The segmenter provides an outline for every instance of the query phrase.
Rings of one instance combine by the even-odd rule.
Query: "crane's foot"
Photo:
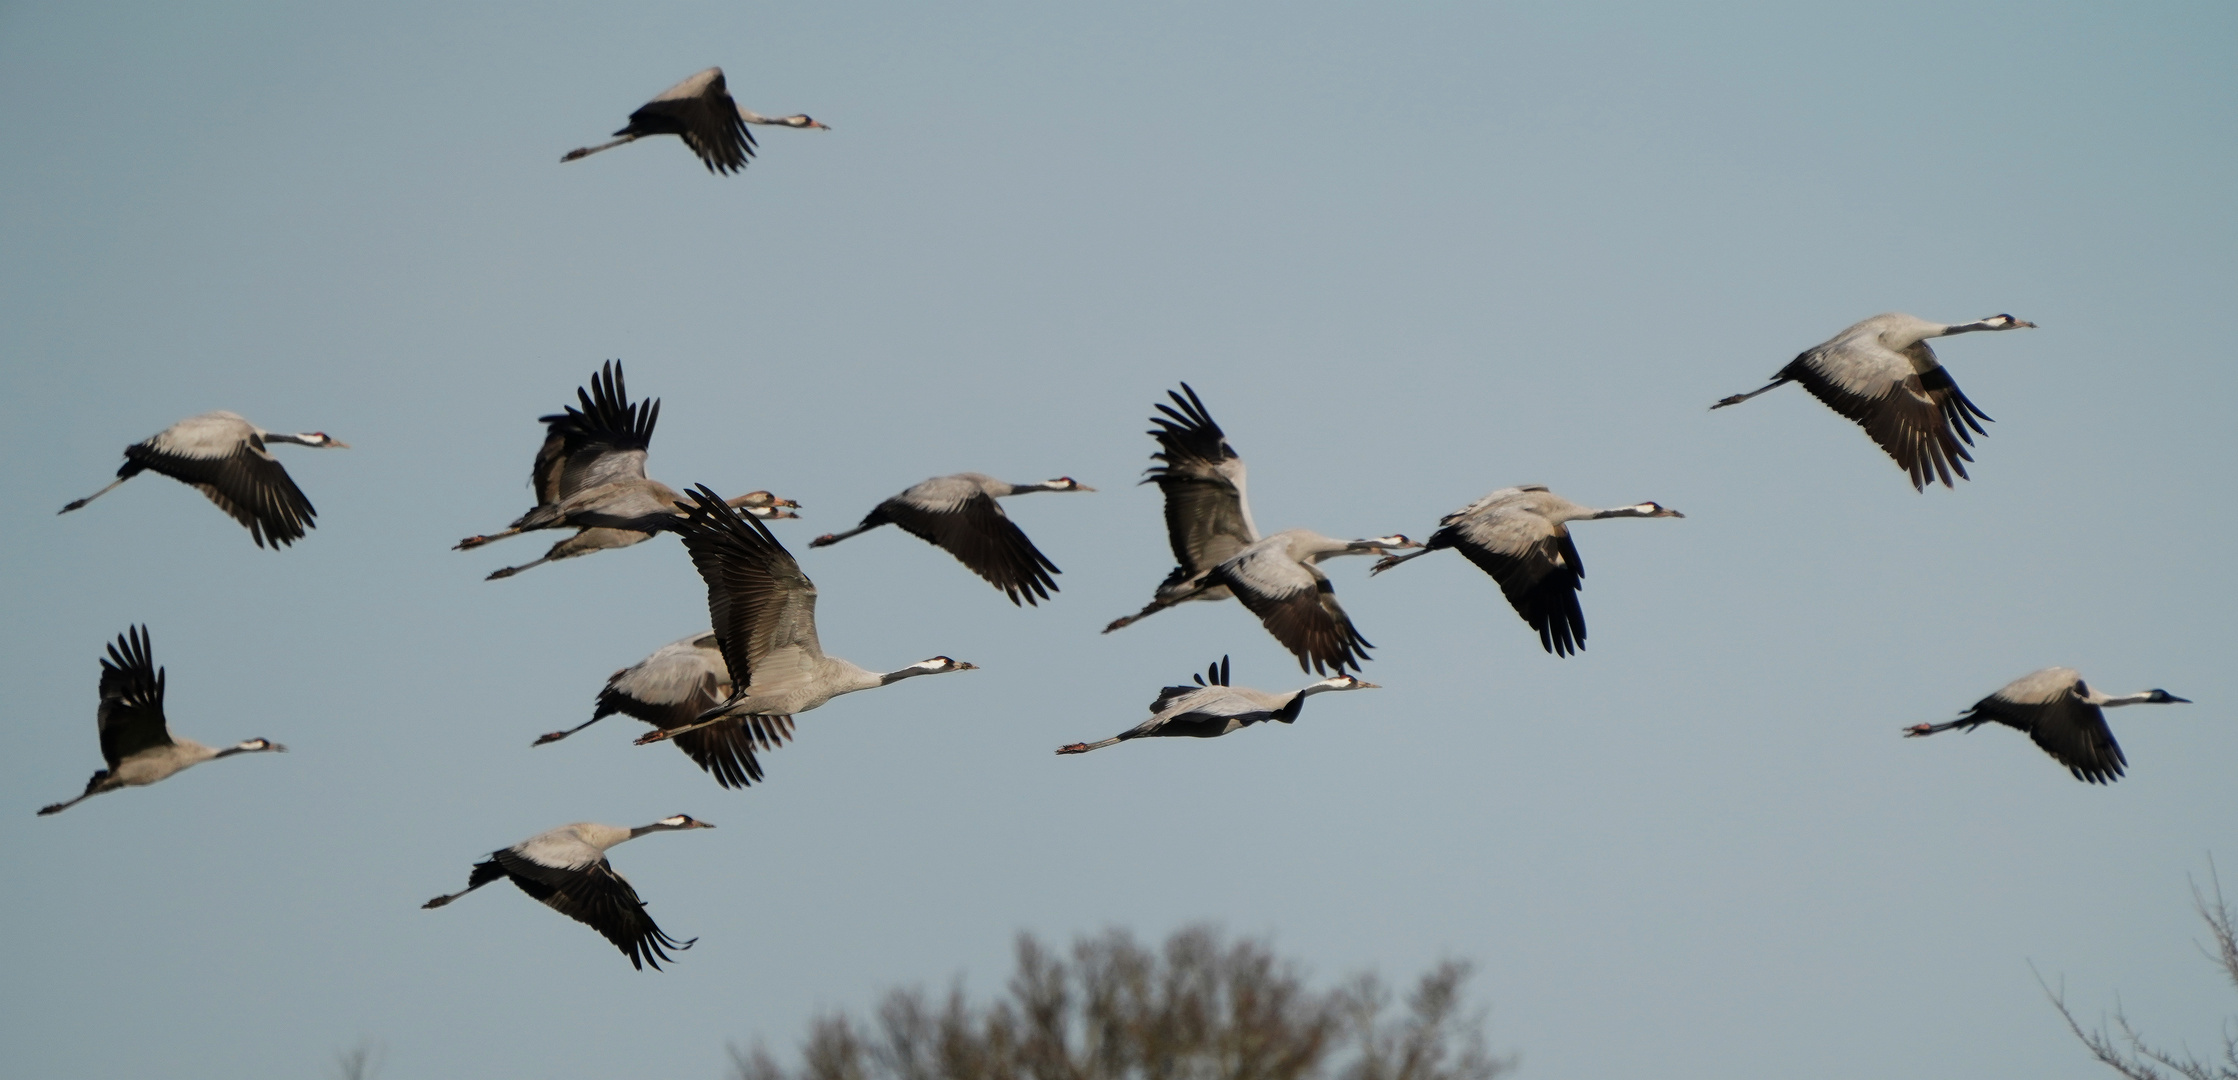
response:
[[[826,533],[812,540],[809,545],[812,548],[827,546],[837,542],[839,538],[834,534]],[[784,515],[788,517],[797,517],[797,515]]]
[[[569,736],[573,732],[565,731],[556,731],[539,736],[531,745],[538,746],[561,740]]]
[[[482,535],[477,535],[463,539],[455,545],[453,550],[470,550],[491,542],[492,538]]]
[[[1905,737],[1918,737],[1932,734],[1936,731],[1931,724],[1922,723],[1904,729]]]
[[[633,745],[643,746],[671,739],[675,733],[666,729],[658,729],[640,737],[634,741]]]
[[[1061,755],[1085,753],[1092,748],[1082,741],[1059,747],[1055,752]]]

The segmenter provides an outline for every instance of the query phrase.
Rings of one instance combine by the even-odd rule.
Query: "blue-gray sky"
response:
[[[2238,19],[2227,5],[1525,6],[1124,5],[128,5],[0,8],[0,503],[0,708],[5,708],[0,1073],[42,1077],[305,1077],[362,1037],[386,1045],[390,1076],[719,1076],[726,1040],[789,1048],[810,1016],[912,981],[999,987],[1012,936],[1215,923],[1272,937],[1328,980],[1369,965],[1401,978],[1448,954],[1477,959],[1496,1046],[1521,1051],[1527,1077],[2096,1076],[2038,991],[2031,962],[2087,1012],[2118,1000],[2158,1038],[2211,1046],[2231,998],[2196,952],[2185,876],[2238,864],[2230,422]],[[809,518],[777,527],[820,585],[826,646],[873,668],[949,653],[985,669],[846,698],[809,715],[754,789],[727,793],[626,719],[532,752],[534,735],[585,718],[605,675],[707,622],[702,586],[673,540],[482,582],[546,542],[447,550],[523,511],[537,424],[609,357],[663,405],[652,475],[799,498]],[[1330,566],[1386,690],[1318,699],[1296,726],[1054,758],[1052,747],[1131,726],[1156,689],[1229,652],[1239,683],[1283,689],[1305,678],[1238,606],[1197,604],[1101,637],[1170,567],[1142,434],[1151,405],[1189,379],[1250,463],[1257,520],[1344,535],[1415,534],[1490,488],[1535,481],[1593,505],[1662,500],[1687,519],[1582,525],[1590,649],[1551,659],[1481,573],[1449,554],[1370,581],[1365,559]],[[1951,322],[2008,310],[2042,329],[1949,341],[1942,357],[1995,423],[1960,490],[1918,493],[1860,432],[1792,387],[1716,415],[1704,410],[1852,321],[1888,309]],[[574,819],[636,824],[681,810],[720,826],[617,850],[665,928],[701,943],[657,976],[508,887],[425,913],[488,850]],[[127,443],[217,407],[279,430],[326,429],[355,449],[279,451],[321,513],[313,535],[274,555],[186,487],[149,475],[68,518],[54,510],[106,482]],[[1070,473],[1102,491],[1022,499],[1012,513],[1065,571],[1054,603],[1021,612],[936,550],[891,530],[811,553],[804,544],[923,476],[967,468],[1024,480]],[[100,765],[92,722],[101,645],[148,622],[181,734],[290,744],[35,820]],[[2163,685],[2198,705],[2112,713],[2132,770],[2111,788],[2079,784],[2011,730],[1903,741],[2020,674],[2059,663],[2116,692]],[[747,174],[717,179],[667,138],[560,166],[673,80],[713,63],[750,109],[813,113],[835,132],[768,131]]]

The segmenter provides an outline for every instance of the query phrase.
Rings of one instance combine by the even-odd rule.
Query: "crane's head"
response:
[[[1062,476],[1043,482],[1040,486],[1043,490],[1054,491],[1068,491],[1095,492],[1094,488],[1080,483],[1069,476]]]
[[[1310,691],[1341,691],[1382,688],[1377,684],[1367,682],[1349,674],[1343,674],[1322,680],[1307,688]]]
[[[708,823],[704,822],[687,815],[679,814],[662,819],[654,824],[667,829],[698,829],[715,827]]]
[[[735,508],[759,507],[770,508],[797,508],[801,505],[795,501],[779,497],[766,490],[755,490],[728,500],[728,504]]]
[[[1383,555],[1392,551],[1421,548],[1422,544],[1402,534],[1391,535],[1352,541],[1348,543],[1348,553],[1373,554]]]
[[[322,432],[311,432],[299,436],[300,442],[304,445],[325,448],[349,448],[347,444]]]
[[[1986,330],[2005,330],[2023,328],[2035,328],[2036,324],[2023,320],[2017,319],[2009,314],[1998,314],[1979,320],[1977,325]]]
[[[2149,692],[2150,697],[2146,700],[2150,703],[2191,703],[2189,699],[2185,699],[2171,694],[2167,690],[2155,688]]]
[[[1650,518],[1683,518],[1685,514],[1650,501],[1619,509],[1615,516],[1628,516]]]
[[[941,673],[976,669],[976,665],[966,662],[959,661],[943,655],[930,658],[912,665],[907,670],[920,674]]]
[[[220,752],[219,756],[242,753],[265,752],[285,752],[287,747],[263,738],[253,738],[239,743]]]
[[[792,116],[781,118],[778,122],[785,125],[800,129],[832,130],[829,125],[819,122],[804,114],[797,114]]]

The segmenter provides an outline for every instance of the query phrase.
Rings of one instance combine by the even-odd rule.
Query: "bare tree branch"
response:
[[[895,990],[881,1000],[874,1025],[834,1015],[813,1022],[796,1069],[788,1072],[761,1049],[730,1049],[735,1080],[1493,1080],[1514,1065],[1486,1051],[1484,1012],[1465,1009],[1462,990],[1471,972],[1467,964],[1448,961],[1423,977],[1406,1000],[1405,1015],[1387,1019],[1392,996],[1370,975],[1331,991],[1314,990],[1296,967],[1253,938],[1228,941],[1207,927],[1181,929],[1153,951],[1120,929],[1077,939],[1065,958],[1027,934],[1017,939],[1014,970],[1002,999],[974,1007],[958,985],[937,1008],[922,989]]]
[[[2238,1017],[2224,1021],[2222,1033],[2222,1059],[2218,1064],[2151,1044],[2129,1020],[2117,1002],[2111,1019],[2119,1038],[2109,1032],[2103,1017],[2097,1027],[2085,1030],[2065,1002],[2064,983],[2055,991],[2037,972],[2036,979],[2073,1034],[2096,1059],[2130,1080],[2171,1080],[2171,1076],[2191,1080],[2238,1080]],[[2229,978],[2234,988],[2238,988],[2238,918],[2226,901],[2210,855],[2209,862],[2211,896],[2193,880],[2191,886],[2195,909],[2207,924],[2214,946],[2200,945],[2202,953]]]

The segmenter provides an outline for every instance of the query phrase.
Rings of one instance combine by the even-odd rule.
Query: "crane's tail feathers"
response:
[[[93,494],[67,504],[58,514],[70,512],[81,508],[124,483],[129,477],[120,477]]]
[[[623,136],[603,144],[571,150],[561,158],[562,163],[578,160],[599,152],[617,147],[636,140],[640,136],[633,134]]]
[[[1790,379],[1780,378],[1755,391],[1729,396],[1712,405],[1712,410],[1738,404],[1786,384]]]

